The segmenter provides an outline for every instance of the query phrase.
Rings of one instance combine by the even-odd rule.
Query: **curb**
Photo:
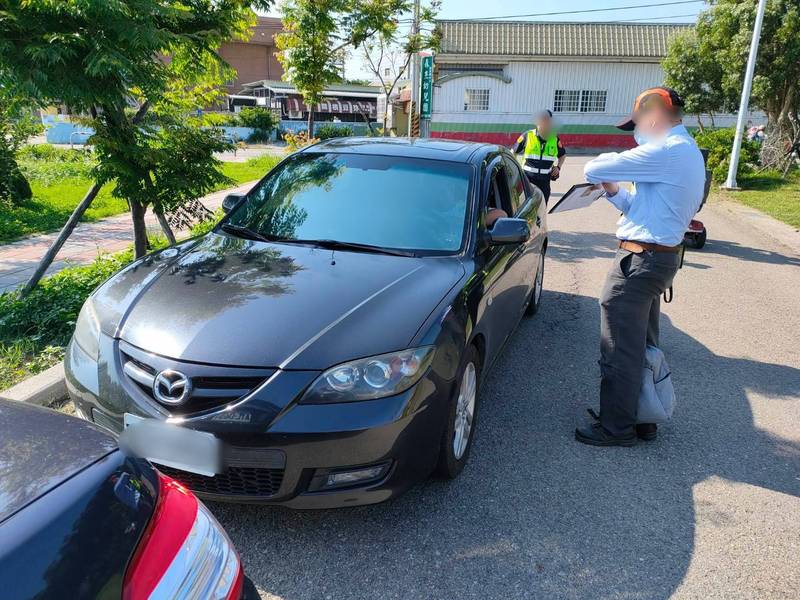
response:
[[[43,372],[31,377],[0,393],[0,399],[18,401],[43,406],[49,406],[60,401],[67,399],[68,395],[65,379],[63,363],[59,363]]]
[[[736,216],[746,222],[761,233],[774,239],[800,256],[800,230],[776,219],[758,210],[731,200],[718,200],[713,203],[716,207]]]

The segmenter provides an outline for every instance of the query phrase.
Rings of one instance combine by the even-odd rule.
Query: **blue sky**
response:
[[[552,12],[609,8],[650,4],[658,4],[657,0],[612,0],[608,1],[588,0],[539,0],[535,2],[528,0],[505,0],[501,3],[488,3],[484,0],[443,0],[440,18],[454,19]],[[582,14],[531,17],[530,20],[547,21],[614,21],[630,19],[651,19],[666,22],[693,22],[705,3],[700,1],[688,4],[669,5],[670,0],[665,0],[658,6],[644,8]],[[692,15],[679,17],[675,15]]]
[[[702,1],[686,3],[681,0],[605,0],[538,0],[534,3],[529,0],[507,0],[492,3],[485,0],[443,0],[439,17],[445,19],[476,19],[490,17],[508,17],[512,20],[512,15],[555,12],[605,9],[652,4],[656,5],[643,8],[614,10],[577,14],[543,15],[529,17],[525,20],[540,21],[586,21],[597,22],[620,21],[668,23],[673,22],[694,22],[698,13],[707,5]],[[370,73],[363,70],[361,57],[356,55],[347,62],[347,76],[351,78],[368,78]],[[278,11],[273,11],[272,15],[279,16]]]

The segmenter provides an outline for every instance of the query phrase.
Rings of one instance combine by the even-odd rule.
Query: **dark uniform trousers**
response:
[[[534,185],[538,187],[543,194],[546,205],[551,193],[551,180],[549,175],[543,177],[532,175],[526,173],[529,181]]]
[[[638,400],[641,387],[646,345],[658,346],[659,339],[660,295],[670,287],[679,266],[679,253],[645,251],[637,254],[619,248],[613,266],[607,276],[600,300],[601,312],[601,366],[600,418],[602,426],[611,434],[618,435],[630,433],[637,421]]]

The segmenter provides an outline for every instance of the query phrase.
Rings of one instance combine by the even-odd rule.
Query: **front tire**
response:
[[[458,372],[458,388],[451,399],[448,414],[447,421],[440,445],[439,458],[435,472],[441,477],[447,479],[455,479],[461,472],[466,464],[474,435],[476,421],[481,368],[480,356],[475,346],[471,345],[467,348]]]
[[[539,258],[539,262],[537,266],[537,270],[536,277],[529,301],[525,311],[526,316],[533,316],[538,312],[541,302],[541,298],[543,287],[543,283],[545,260],[545,250],[543,248]]]

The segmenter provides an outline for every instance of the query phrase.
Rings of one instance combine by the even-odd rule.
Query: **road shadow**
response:
[[[589,232],[553,231],[547,253],[548,259],[564,263],[574,263],[597,258],[613,258],[619,242],[615,235],[607,232]],[[700,250],[687,248],[684,260],[684,267],[707,269],[711,267],[698,261],[706,254],[715,254],[749,262],[800,267],[800,257],[780,253],[755,247],[745,246],[732,241],[709,238],[707,244]]]
[[[709,239],[708,243],[700,252],[720,255],[746,261],[753,262],[800,267],[800,258],[772,251],[754,247],[744,246],[733,241]]]
[[[662,344],[673,370],[679,404],[672,424],[661,428],[658,440],[631,448],[601,449],[579,445],[573,439],[574,426],[583,420],[585,406],[595,405],[600,376],[597,361],[599,307],[596,298],[546,291],[542,310],[535,318],[524,320],[483,385],[476,439],[469,462],[458,481],[428,481],[390,504],[331,511],[298,512],[268,507],[217,505],[212,506],[240,550],[248,574],[262,590],[286,600],[318,598],[399,598],[450,599],[588,598],[667,599],[683,581],[693,555],[696,519],[693,486],[714,476],[800,497],[800,444],[773,436],[755,426],[747,394],[760,393],[778,403],[796,400],[800,391],[800,369],[718,355],[662,317]],[[696,382],[705,380],[713,373],[713,382],[698,395]]]

